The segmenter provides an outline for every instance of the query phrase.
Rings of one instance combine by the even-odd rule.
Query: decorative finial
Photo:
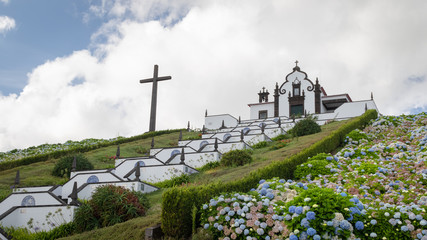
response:
[[[368,110],[367,103],[365,103],[365,112]]]
[[[118,145],[117,148],[116,155],[116,159],[119,159],[120,155],[120,145]]]
[[[281,128],[281,118],[279,116],[278,123],[278,127]]]
[[[141,180],[140,179],[141,174],[140,170],[140,166],[138,163],[135,167],[135,176],[137,181]]]
[[[241,130],[240,139],[240,140],[242,143],[244,139],[244,135],[243,130]]]
[[[262,87],[262,91],[264,94],[265,90],[265,87]]]
[[[295,61],[296,66],[292,69],[295,71],[299,71],[300,69],[300,67],[298,65],[299,62],[297,61],[299,60]]]
[[[222,119],[222,124],[220,128],[221,129],[227,128],[225,126],[225,124],[224,119],[223,121]]]
[[[371,92],[371,100],[373,100],[373,92]]]
[[[298,60],[295,61],[296,67],[298,67],[298,62],[299,64]]]
[[[78,206],[79,204],[78,200],[76,199],[78,199],[77,186],[77,182],[74,182],[73,187],[73,189],[71,195],[70,194],[71,202],[70,201],[69,205]]]
[[[180,155],[181,164],[184,164],[185,162],[185,158],[184,147],[182,147],[181,156]]]
[[[206,108],[205,113],[205,117],[207,117],[208,113]]]
[[[215,138],[214,149],[214,151],[217,151],[218,149],[218,138]]]
[[[21,171],[17,170],[15,180],[14,184],[15,182],[15,187],[20,184],[20,172]]]
[[[77,166],[76,156],[74,156],[71,168],[71,172],[77,171],[76,170],[76,164]]]
[[[207,133],[205,132],[206,130],[205,125],[203,125],[202,130],[202,134],[203,134]]]
[[[187,127],[187,131],[190,131],[190,121],[188,121]]]
[[[319,84],[318,77],[316,77],[316,85],[318,85]]]
[[[239,116],[238,122],[240,125],[241,121],[241,117]]]

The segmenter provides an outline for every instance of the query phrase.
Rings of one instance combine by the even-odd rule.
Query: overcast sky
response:
[[[220,1],[184,0],[48,1],[0,0],[0,129],[0,151],[4,151],[36,145],[88,138],[109,138],[136,135],[148,131],[151,95],[151,84],[140,84],[138,80],[151,77],[154,64],[159,64],[159,76],[172,75],[172,80],[159,82],[157,118],[157,129],[184,128],[189,120],[192,127],[202,128],[206,108],[211,115],[227,113],[246,120],[249,116],[248,103],[258,102],[257,92],[264,86],[272,93],[276,82],[282,83],[298,59],[300,68],[314,81],[317,77],[328,94],[348,93],[353,100],[369,99],[371,91],[381,113],[391,115],[427,111],[427,1],[380,1],[304,0]]]

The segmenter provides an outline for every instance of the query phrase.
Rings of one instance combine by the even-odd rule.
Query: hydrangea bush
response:
[[[204,205],[202,211],[202,226],[219,239],[287,239],[291,240],[310,239],[414,239],[427,240],[427,114],[423,113],[416,115],[378,118],[362,131],[352,131],[346,139],[346,145],[333,156],[328,154],[319,154],[298,167],[295,173],[297,180],[272,179],[268,180],[261,180],[258,187],[249,193],[237,193],[230,195],[225,195],[212,199],[210,203]]]

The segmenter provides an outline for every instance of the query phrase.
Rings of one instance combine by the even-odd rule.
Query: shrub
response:
[[[362,131],[358,129],[356,129],[352,131],[345,137],[352,139],[349,141],[361,141],[359,140],[363,139],[369,140],[369,138],[366,133],[365,133]]]
[[[60,238],[69,236],[70,235],[74,232],[75,227],[73,222],[63,224],[49,231],[33,232],[30,231],[26,228],[15,228],[13,227],[9,228],[5,228],[5,231],[13,238],[11,239],[30,240],[37,239],[52,240]]]
[[[91,200],[85,202],[76,210],[74,220],[77,232],[81,232],[97,228],[109,226],[137,217],[145,215],[146,211],[149,206],[147,206],[148,201],[145,195],[137,192],[131,191],[119,186],[108,185],[97,188],[93,195]]]
[[[56,163],[52,172],[53,177],[54,176],[63,177],[65,176],[69,178],[70,176],[74,156],[70,155],[70,156],[63,157]],[[79,154],[75,156],[76,158],[76,171],[87,170],[91,170],[95,167],[90,163],[86,157],[81,154]]]
[[[271,138],[271,140],[276,141],[285,140],[283,139],[288,139],[292,138],[292,135],[290,134],[284,133],[286,134],[281,134],[275,137]]]
[[[334,192],[334,190],[327,188],[312,188],[302,192],[291,201],[287,203],[284,212],[286,225],[290,231],[295,233],[300,238],[306,233],[310,234],[308,229],[311,228],[318,231],[317,233],[320,237],[326,234],[339,235],[345,239],[348,239],[355,228],[353,225],[357,220],[362,219],[362,216],[354,201],[351,197],[344,193],[338,194]],[[296,214],[298,206],[303,213]],[[337,228],[337,224],[342,228]],[[312,235],[316,234],[315,230]]]
[[[173,177],[173,178],[160,182],[153,184],[157,187],[162,188],[166,188],[178,186],[182,185],[182,184],[190,182],[190,176],[187,174],[181,174],[183,175]]]
[[[378,113],[374,110],[368,110],[365,114],[351,120],[318,142],[289,158],[279,161],[274,162],[267,166],[251,173],[247,176],[239,180],[225,183],[219,182],[199,186],[179,187],[170,188],[162,193],[162,229],[166,236],[181,238],[190,236],[192,232],[192,227],[193,223],[199,224],[201,219],[197,217],[193,222],[192,212],[195,205],[199,209],[205,201],[209,201],[212,197],[217,196],[222,193],[237,191],[248,191],[258,183],[260,179],[266,179],[274,177],[280,177],[288,179],[293,178],[293,174],[296,166],[308,160],[306,159],[322,152],[330,152],[336,149],[344,140],[346,134],[357,128],[362,128],[369,123],[370,119],[377,119]]]
[[[316,133],[321,131],[321,128],[316,122],[313,118],[307,118],[297,122],[295,125],[290,131],[291,132],[293,136],[302,136]]]
[[[242,150],[233,150],[223,154],[223,155],[220,161],[220,164],[223,166],[242,166],[253,161],[252,157],[248,151]]]
[[[212,161],[214,162],[210,162],[199,168],[196,169],[200,172],[201,172],[216,168],[216,167],[220,166],[220,162],[218,161]]]
[[[307,175],[311,175],[312,177],[311,179],[319,175],[325,175],[330,174],[330,168],[325,167],[329,164],[327,160],[312,160],[298,166],[297,167],[294,174],[297,179],[305,178]]]
[[[268,143],[266,141],[262,141],[260,142],[259,142],[251,146],[253,149],[258,149],[263,148],[268,146]]]
[[[284,139],[286,140],[282,140],[278,141],[268,149],[271,150],[276,150],[284,147],[287,146],[288,143],[292,141],[289,139]]]

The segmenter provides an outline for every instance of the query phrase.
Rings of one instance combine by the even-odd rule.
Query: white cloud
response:
[[[9,2],[9,0],[0,0],[0,2],[5,3],[3,4],[8,4]]]
[[[69,139],[79,139],[93,137],[113,138],[118,134],[127,136],[139,134],[148,130],[151,95],[151,84],[140,84],[138,80],[152,76],[153,64],[160,64],[159,75],[172,75],[172,80],[159,83],[157,121],[157,129],[185,127],[189,120],[194,127],[202,127],[205,108],[211,114],[227,113],[247,119],[250,111],[246,104],[256,102],[259,89],[264,86],[272,92],[275,82],[282,82],[293,67],[293,62],[298,59],[302,70],[313,80],[317,77],[329,94],[348,93],[355,100],[368,99],[372,90],[378,107],[383,114],[398,114],[424,107],[427,102],[427,81],[420,81],[427,73],[423,63],[427,62],[427,31],[427,16],[423,12],[427,4],[423,1],[415,1],[411,4],[386,1],[261,1],[142,1],[121,0],[113,2],[104,1],[98,6],[94,6],[92,11],[108,17],[108,21],[93,37],[92,52],[87,50],[77,51],[65,57],[55,59],[35,68],[28,76],[28,84],[19,95],[0,96],[0,112],[5,113],[7,117],[0,118],[0,151],[51,142],[63,142]]]
[[[4,33],[15,28],[16,24],[14,19],[7,16],[0,16],[0,33]]]

